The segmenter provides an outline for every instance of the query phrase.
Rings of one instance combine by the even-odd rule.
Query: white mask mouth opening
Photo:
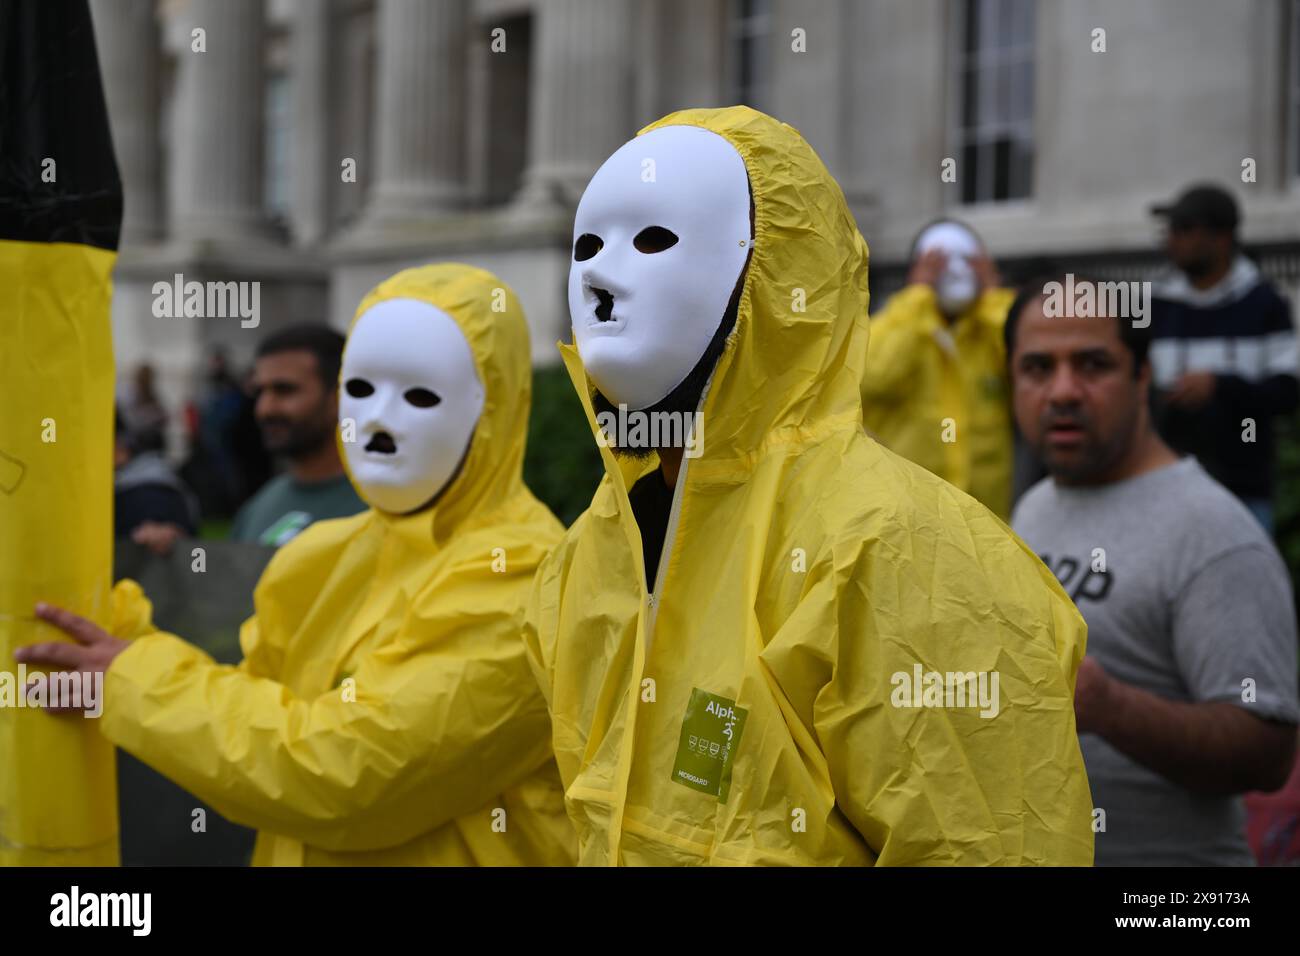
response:
[[[456,474],[467,452],[486,399],[470,346],[455,320],[429,303],[413,299],[389,299],[372,306],[356,321],[343,352],[340,421],[345,439],[343,446],[349,470],[362,498],[375,509],[395,514],[406,514],[423,508],[441,493]]]
[[[740,153],[721,135],[699,127],[669,125],[635,138],[611,155],[590,182],[577,208],[569,283],[569,301],[574,339],[587,371],[600,392],[613,402],[640,411],[662,400],[681,384],[703,356],[719,326],[751,249],[749,179]]]

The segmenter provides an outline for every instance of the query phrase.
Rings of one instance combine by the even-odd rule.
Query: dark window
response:
[[[1033,159],[1034,71],[1034,45],[1035,0],[967,0],[955,8],[958,12],[955,73],[957,86],[954,138],[962,203],[994,202],[1028,197],[1032,192]]]

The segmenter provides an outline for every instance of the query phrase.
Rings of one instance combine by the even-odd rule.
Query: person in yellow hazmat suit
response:
[[[1085,623],[1051,574],[1010,531],[974,500],[869,438],[862,428],[859,384],[867,330],[867,251],[838,186],[798,131],[747,107],[678,111],[645,128],[596,171],[577,209],[569,289],[574,346],[559,346],[599,446],[606,471],[590,505],[538,570],[524,623],[529,657],[551,708],[555,752],[583,864],[1091,864],[1092,804],[1075,730],[1072,689],[1085,645]]]
[[[890,298],[871,322],[870,343],[861,387],[865,426],[881,443],[975,497],[1003,520],[1009,518],[1013,476],[1013,435],[1002,328],[1014,291],[1002,287],[997,272],[981,240],[967,225],[945,218],[924,227],[913,246],[912,264],[906,287]]]
[[[140,634],[127,642],[55,607],[37,611],[77,641],[22,648],[21,659],[79,671],[105,670],[103,734],[237,823],[258,828],[255,865],[343,864],[559,865],[573,863],[576,840],[566,816],[551,746],[548,715],[520,641],[519,616],[533,571],[564,529],[523,483],[522,470],[530,395],[530,351],[525,317],[511,289],[489,272],[456,263],[405,270],[380,284],[362,300],[345,348],[341,370],[340,439],[348,472],[369,509],[355,516],[315,523],[276,554],[255,591],[255,614],[242,628],[243,662],[224,667],[175,635],[149,632],[147,603],[133,582],[117,587],[114,613],[117,634]]]

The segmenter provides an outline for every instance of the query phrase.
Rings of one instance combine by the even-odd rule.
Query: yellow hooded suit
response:
[[[1072,688],[1085,643],[1085,623],[1049,571],[1011,532],[973,499],[869,439],[862,429],[859,386],[867,331],[867,250],[837,185],[798,132],[746,107],[676,112],[641,132],[670,124],[698,125],[726,137],[745,161],[755,206],[755,241],[733,332],[700,403],[705,426],[702,456],[682,461],[654,594],[646,591],[640,534],[627,490],[659,462],[617,458],[601,444],[606,473],[592,502],[537,573],[525,628],[529,656],[551,708],[555,752],[583,864],[1091,864],[1091,800],[1075,731]],[[932,672],[967,676],[960,689],[974,695],[978,672],[999,675],[996,716],[982,716],[979,707],[934,707],[928,691],[903,696],[904,680]],[[560,347],[596,437],[589,382],[576,349]],[[791,308],[795,287],[806,289],[806,310]]]
[[[1010,515],[1014,448],[1003,327],[1015,292],[1001,288],[985,290],[951,326],[944,321],[931,286],[913,283],[894,295],[871,321],[871,344],[861,385],[865,427],[887,447],[969,493],[1005,521]]]
[[[377,286],[361,303],[357,316],[386,298],[413,298],[431,303],[454,319],[470,345],[487,398],[462,468],[433,507],[401,518],[371,508],[353,517],[315,523],[275,554],[255,592],[255,613],[240,632],[244,659],[238,667],[219,666],[200,650],[170,634],[139,636],[106,672],[103,730],[108,737],[236,822],[258,828],[255,865],[569,864],[574,846],[550,747],[548,717],[519,640],[519,612],[535,567],[563,532],[558,522],[524,485],[522,469],[530,395],[530,358],[526,322],[514,294],[494,275],[468,266],[443,264],[404,271]],[[148,604],[129,582],[117,594],[118,633],[147,629]],[[493,311],[494,295],[506,311]]]

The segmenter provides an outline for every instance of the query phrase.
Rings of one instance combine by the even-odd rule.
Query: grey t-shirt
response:
[[[1011,519],[1015,530],[1054,572],[1088,623],[1087,651],[1111,676],[1169,699],[1186,702],[1229,702],[1259,716],[1294,723],[1300,718],[1297,690],[1297,639],[1293,598],[1287,571],[1276,549],[1247,509],[1204,471],[1193,457],[1121,482],[1090,488],[1058,487],[1049,477],[1032,487],[1019,502]],[[1105,831],[1096,833],[1095,858],[1098,865],[1251,865],[1242,798],[1195,794],[1122,754],[1096,734],[1079,737],[1096,807],[1105,811]],[[1252,680],[1255,700],[1248,699]]]

